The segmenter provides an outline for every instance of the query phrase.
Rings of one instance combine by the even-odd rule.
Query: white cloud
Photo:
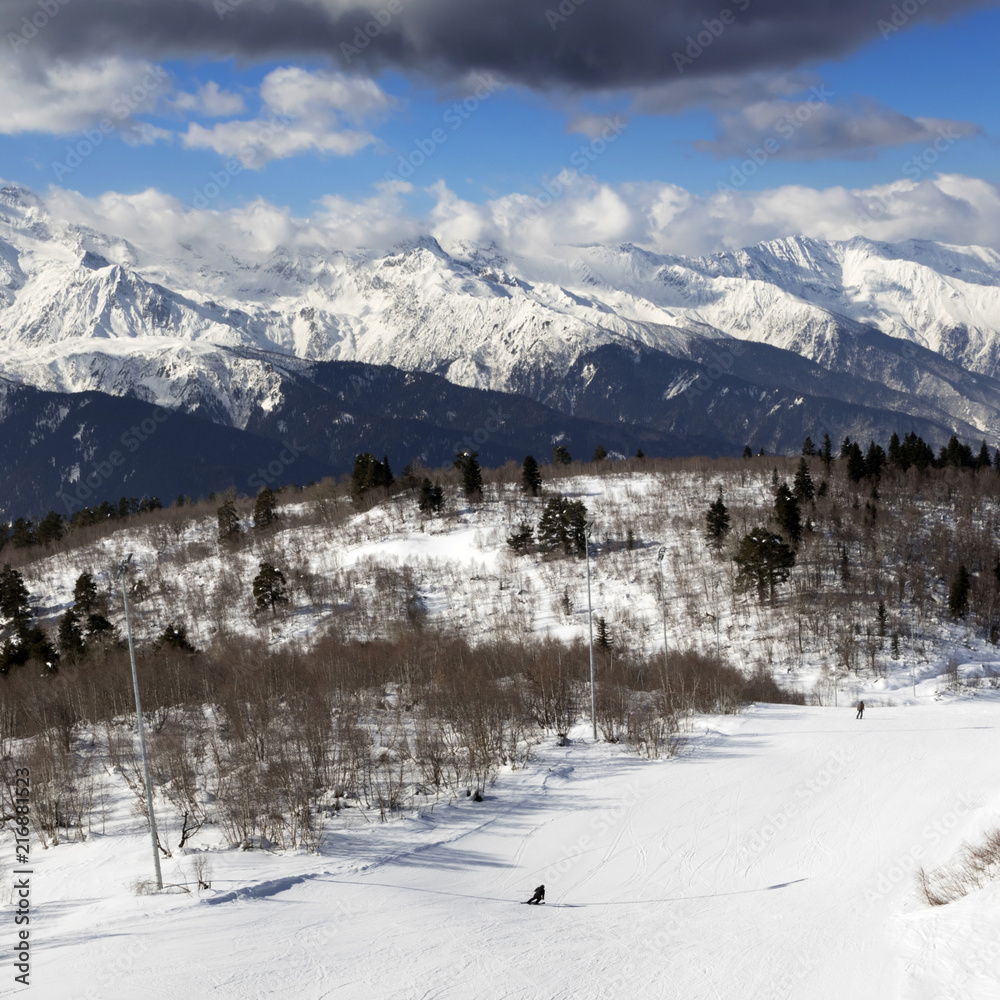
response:
[[[293,66],[273,70],[264,79],[259,90],[265,111],[258,119],[221,122],[209,128],[193,122],[183,136],[185,148],[208,148],[225,157],[237,157],[245,168],[260,169],[268,162],[310,152],[347,157],[378,141],[367,131],[342,127],[342,119],[356,123],[387,112],[394,106],[393,99],[372,80],[321,71],[313,73]]]
[[[914,238],[964,245],[981,245],[1000,250],[1000,186],[962,175],[940,175],[859,190],[789,186],[758,192],[720,192],[701,197],[669,183],[648,183],[613,186],[567,171],[549,183],[556,197],[512,194],[480,204],[463,201],[441,183],[430,189],[436,204],[425,217],[407,211],[406,197],[414,191],[407,183],[381,184],[373,196],[360,202],[329,195],[311,219],[296,219],[285,209],[260,200],[227,212],[188,209],[176,199],[152,190],[135,195],[107,194],[95,200],[55,188],[45,197],[53,214],[126,238],[152,255],[176,258],[182,242],[211,261],[222,245],[249,256],[268,253],[278,246],[321,249],[388,248],[401,239],[431,232],[446,248],[462,241],[493,242],[510,252],[540,261],[565,260],[573,245],[630,242],[661,253],[704,254],[795,234],[839,241],[860,235],[879,241],[896,242]]]
[[[196,93],[180,91],[169,102],[171,107],[182,114],[196,114],[206,117],[226,117],[242,113],[246,108],[242,95],[220,89],[218,82],[212,81],[198,89]]]
[[[161,67],[149,62],[113,57],[86,64],[54,63],[44,66],[34,66],[7,59],[0,63],[0,92],[9,95],[0,105],[0,133],[12,135],[34,132],[62,135],[89,128],[103,120],[110,122],[128,140],[138,143],[150,142],[168,136],[168,132],[135,122],[135,115],[151,111],[172,87],[169,74]]]

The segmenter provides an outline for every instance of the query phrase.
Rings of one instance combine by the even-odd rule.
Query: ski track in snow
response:
[[[1000,697],[988,696],[874,710],[856,722],[852,709],[756,706],[742,716],[702,720],[673,759],[645,761],[590,742],[582,725],[567,748],[546,743],[528,769],[505,773],[483,803],[442,804],[431,817],[329,834],[321,854],[222,851],[212,854],[217,887],[202,895],[135,896],[121,879],[143,877],[148,867],[148,842],[139,834],[100,837],[42,852],[35,859],[32,1000],[296,997],[311,1000],[353,996],[414,1000],[638,997],[920,999],[997,997],[1000,967],[1000,884],[945,907],[931,910],[916,894],[914,869],[949,861],[963,840],[975,840],[1000,818]],[[541,880],[548,890],[545,906],[520,907]]]

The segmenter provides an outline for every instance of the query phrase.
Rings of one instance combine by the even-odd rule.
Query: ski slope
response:
[[[995,998],[1000,994],[1000,883],[937,910],[917,898],[913,871],[948,861],[964,839],[975,839],[1000,820],[1000,697],[985,691],[970,699],[924,697],[894,706],[871,698],[863,721],[850,708],[755,706],[739,717],[695,718],[676,758],[648,762],[591,740],[584,725],[566,748],[547,742],[527,770],[504,773],[484,802],[440,803],[430,814],[384,825],[357,817],[349,829],[328,833],[321,854],[214,851],[211,891],[138,896],[129,885],[150,872],[149,845],[135,819],[128,836],[97,836],[35,855],[31,1000],[290,997],[311,1000],[344,996],[404,1000],[651,997],[716,998]],[[192,857],[165,861],[165,881],[185,881]],[[546,906],[520,906],[539,882],[547,886]]]

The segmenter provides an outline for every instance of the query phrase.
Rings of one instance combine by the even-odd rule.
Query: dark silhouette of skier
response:
[[[858,702],[856,719],[862,719],[863,717],[865,705],[863,700]]]
[[[535,889],[532,897],[525,902],[529,904],[537,904],[544,903],[545,889],[544,885],[540,885]]]

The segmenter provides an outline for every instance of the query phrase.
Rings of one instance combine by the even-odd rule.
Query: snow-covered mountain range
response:
[[[860,239],[832,243],[795,236],[701,259],[658,255],[632,245],[555,247],[544,260],[463,242],[445,249],[430,237],[386,251],[341,251],[316,235],[260,252],[218,245],[213,251],[178,240],[147,247],[54,217],[40,198],[21,187],[0,188],[0,379],[53,393],[97,392],[136,399],[243,430],[279,415],[294,401],[293,381],[314,381],[314,363],[351,361],[437,375],[457,386],[527,396],[558,414],[657,431],[699,450],[725,451],[747,441],[774,451],[795,448],[805,433],[862,436],[913,427],[935,440],[953,432],[996,445],[1000,422],[1000,256],[992,250],[914,241],[892,245]]]

